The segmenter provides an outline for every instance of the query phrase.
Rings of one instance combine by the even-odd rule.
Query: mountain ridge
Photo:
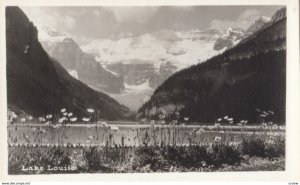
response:
[[[205,122],[213,122],[219,117],[227,115],[233,116],[236,119],[246,119],[253,123],[258,121],[258,116],[255,109],[275,110],[276,114],[273,120],[284,124],[285,116],[285,48],[286,19],[283,15],[277,22],[273,22],[259,30],[230,49],[219,55],[213,57],[205,62],[180,71],[176,73],[169,78],[160,86],[155,91],[150,100],[139,109],[138,114],[140,118],[158,119],[158,115],[162,113],[167,114],[167,119],[172,119],[174,112],[179,111],[182,116],[190,117],[190,121]]]
[[[18,7],[6,7],[5,11],[6,19],[6,29],[7,83],[7,95],[8,107],[17,109],[36,117],[48,114],[58,114],[62,108],[67,108],[68,111],[72,111],[76,116],[88,116],[86,109],[91,108],[100,113],[102,118],[111,120],[128,119],[132,116],[132,112],[126,107],[121,105],[113,99],[106,95],[91,89],[81,82],[71,77],[65,69],[56,61],[49,57],[38,40],[38,32],[34,24],[30,21],[22,10]]]

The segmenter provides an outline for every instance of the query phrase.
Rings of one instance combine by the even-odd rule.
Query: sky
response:
[[[115,39],[130,36],[141,35],[146,33],[153,32],[163,29],[169,29],[177,31],[182,31],[192,29],[198,29],[202,30],[213,29],[217,29],[223,31],[230,27],[239,27],[245,29],[256,19],[261,16],[271,17],[282,6],[143,6],[111,7],[104,6],[100,7],[20,7],[34,24],[52,27],[62,33],[70,35],[81,45],[86,44],[95,39],[106,38]]]

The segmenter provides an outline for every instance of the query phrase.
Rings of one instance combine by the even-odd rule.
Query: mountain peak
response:
[[[271,21],[272,22],[276,22],[286,17],[286,7],[284,7],[276,11],[276,13],[272,16]]]
[[[271,18],[264,16],[260,16],[259,18],[254,21],[246,31],[248,33],[253,33],[260,29],[261,27],[262,29],[262,26],[269,22],[270,22]]]

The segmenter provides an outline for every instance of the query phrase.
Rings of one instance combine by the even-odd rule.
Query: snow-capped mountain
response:
[[[244,30],[240,28],[236,27],[230,27],[226,30],[224,34],[217,39],[214,45],[214,49],[217,50],[227,49],[232,47],[239,43],[242,40],[255,32],[259,30],[265,25],[269,22],[270,22],[271,18],[265,17],[266,16],[261,16],[251,24],[248,28],[249,29]]]
[[[207,30],[209,31],[194,30],[183,32],[179,32],[171,30],[161,30],[156,32],[142,35],[141,36],[124,38],[117,40],[103,39],[93,40],[90,44],[80,47],[86,52],[95,56],[97,61],[103,64],[108,65],[115,63],[137,64],[137,63],[141,64],[148,63],[152,64],[157,70],[161,64],[168,61],[177,67],[178,70],[205,60],[219,53],[219,51],[215,51],[213,48],[214,43],[219,36],[218,31]]]
[[[268,23],[271,19],[271,18],[263,16],[262,15],[259,19],[255,20],[253,24],[251,24],[251,26],[245,31],[248,33],[253,33],[260,29],[264,24]]]
[[[94,40],[89,44],[81,47],[83,51],[94,56],[96,60],[106,69],[117,75],[122,77],[124,81],[125,90],[121,93],[109,94],[114,98],[123,104],[134,110],[140,107],[151,96],[155,89],[169,77],[177,71],[179,70],[206,60],[217,54],[221,53],[223,50],[217,51],[213,49],[214,43],[221,34],[216,30],[208,30],[204,31],[193,29],[194,30],[184,31],[162,30],[155,32],[133,37],[128,37],[115,40],[109,39],[102,39]]]
[[[96,62],[93,56],[82,51],[75,41],[68,35],[60,33],[52,28],[47,27],[39,26],[38,31],[39,40],[44,48],[51,57],[55,59],[75,78],[83,82],[89,86],[99,91],[114,93],[120,93],[124,88],[123,81],[121,77],[117,76],[104,68],[99,62]]]

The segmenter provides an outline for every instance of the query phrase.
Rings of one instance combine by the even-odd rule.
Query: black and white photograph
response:
[[[287,120],[287,66],[289,62],[287,52],[293,48],[287,47],[287,33],[289,19],[287,5],[213,5],[105,6],[70,6],[19,6],[9,5],[5,6],[5,61],[7,105],[5,129],[8,137],[2,138],[7,144],[7,166],[5,170],[8,175],[97,174],[106,174],[175,173],[190,172],[199,173],[238,172],[286,172]]]

